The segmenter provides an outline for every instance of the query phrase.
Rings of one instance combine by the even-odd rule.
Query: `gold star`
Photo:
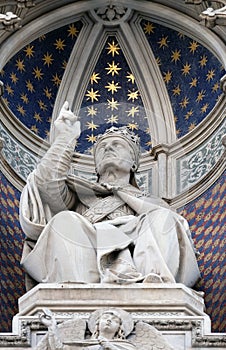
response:
[[[91,90],[87,90],[87,94],[84,96],[87,96],[87,100],[91,99],[92,103],[95,101],[93,100],[98,101],[98,97],[100,97],[99,93],[98,95],[99,90],[94,91],[92,87]]]
[[[118,122],[118,116],[116,115],[110,115],[112,116],[107,119],[107,123],[108,123],[115,124],[113,123],[117,124]]]
[[[65,60],[62,62],[62,68],[65,70],[68,62]]]
[[[54,44],[55,48],[60,51],[65,49],[63,48],[67,45],[64,44],[65,40],[62,40],[61,38],[57,40],[56,40]]]
[[[94,124],[92,120],[91,122],[87,122],[86,125],[88,128],[89,129],[93,130],[92,131],[97,129],[98,127],[98,125]]]
[[[198,79],[197,78],[193,78],[189,84],[190,84],[190,88],[198,86],[197,85]]]
[[[10,76],[10,78],[15,85],[19,79],[18,78],[15,73],[11,73]]]
[[[200,60],[199,62],[201,67],[203,68],[207,63],[208,59],[207,60],[207,56],[203,55]]]
[[[33,92],[35,91],[33,85],[29,79],[27,82],[26,80],[26,86],[28,90],[28,91]]]
[[[47,38],[46,37],[45,35],[41,35],[39,38],[39,41],[43,41]]]
[[[135,113],[139,113],[139,107],[138,106],[136,107],[133,106],[131,109],[126,111],[128,114],[128,116],[130,116],[134,117],[135,115]]]
[[[149,36],[152,32],[153,34],[154,32],[155,27],[154,27],[153,23],[149,22],[145,24],[144,28],[144,32],[145,34],[149,34]]]
[[[133,131],[134,130],[138,130],[138,126],[137,123],[129,123],[127,126],[129,129]]]
[[[137,90],[138,91],[134,91],[128,90],[129,93],[127,94],[128,98],[128,100],[132,100],[133,103],[135,99],[138,99],[139,91]]]
[[[198,92],[198,95],[196,99],[196,102],[198,102],[202,101],[205,96],[205,92],[207,91],[203,90],[200,90],[202,91]]]
[[[183,33],[179,32],[177,33],[179,34],[177,34],[180,39],[184,39],[185,37],[185,35]]]
[[[194,113],[194,111],[192,109],[186,113],[185,118],[187,121]]]
[[[176,95],[180,95],[181,91],[179,84],[172,90],[174,97]]]
[[[176,132],[177,136],[178,135],[181,133],[181,129],[177,129]]]
[[[21,96],[22,101],[27,104],[28,104],[29,100],[28,99],[27,94],[22,93]]]
[[[186,108],[189,102],[189,97],[188,99],[185,95],[185,98],[179,103],[181,107],[182,108]]]
[[[50,131],[45,129],[45,134],[47,139],[49,139],[50,133]],[[77,141],[76,139],[75,146],[77,142]]]
[[[0,75],[3,77],[5,73],[3,69],[0,70]]]
[[[110,84],[110,81],[107,86],[105,86],[106,89],[113,94],[115,93],[113,92],[118,92],[118,89],[122,89],[121,88],[119,85],[119,83],[115,83],[113,80]]]
[[[26,54],[26,56],[30,58],[34,56],[34,49],[33,51],[34,47],[35,46],[32,46],[28,45],[24,50],[24,51]]]
[[[99,73],[96,73],[94,71],[90,79],[92,85],[94,82],[98,84],[98,80],[102,79],[99,77]]]
[[[5,90],[6,90],[8,94],[12,96],[14,94],[14,90],[12,89],[10,85],[6,84]]]
[[[37,125],[32,125],[31,130],[32,131],[37,134],[39,133],[37,132],[39,132],[37,127],[35,126]]]
[[[42,122],[42,118],[41,118],[40,114],[35,112],[34,116],[32,117],[38,122]]]
[[[43,88],[46,97],[49,99],[51,99],[52,95],[51,88],[50,90],[47,86],[44,90]]]
[[[26,112],[23,107],[24,106],[18,105],[17,107],[17,111],[23,116],[24,116]]]
[[[118,109],[119,104],[116,100],[115,101],[113,97],[111,101],[109,99],[107,100],[108,104],[108,108],[107,106],[108,110],[110,107],[111,110]]]
[[[33,69],[33,73],[36,79],[41,80],[39,79],[43,79],[44,72],[43,74],[41,70],[41,69],[37,67]]]
[[[38,103],[41,110],[46,111],[47,110],[47,106],[45,104],[42,100],[39,100]]]
[[[188,64],[186,61],[186,63],[183,67],[183,69],[181,69],[183,75],[185,75],[189,74],[189,73],[191,69],[191,64]]]
[[[176,63],[179,59],[180,61],[181,53],[180,54],[181,50],[177,50],[177,49],[174,51],[172,51],[172,55],[171,56],[172,60],[171,61]]]
[[[110,54],[111,52],[112,56],[113,58],[115,53],[116,54],[119,55],[119,52],[120,48],[118,44],[116,42],[116,45],[113,39],[112,43],[108,43],[109,46],[106,48],[108,49],[108,53],[106,54]]]
[[[44,65],[47,65],[48,67],[52,64],[54,59],[52,58],[52,54],[50,54],[47,52],[44,56],[42,60],[44,61]]]
[[[17,70],[21,71],[19,72],[25,71],[25,69],[24,60],[22,60],[18,59],[17,61],[16,59],[16,64]]]
[[[161,66],[162,62],[161,64],[161,60],[160,57],[157,57],[156,60],[157,65],[160,66]]]
[[[67,30],[69,34],[68,33],[69,38],[71,36],[72,38],[77,37],[79,32],[75,26],[73,25],[75,24],[71,24],[70,26],[69,24],[69,29]]]
[[[172,77],[172,71],[171,73],[168,69],[168,71],[163,73],[164,75],[163,79],[166,84],[168,84],[170,81]]]
[[[59,86],[61,82],[61,78],[59,77],[57,73],[54,75],[52,75],[52,80],[50,81],[53,81],[54,85]]]
[[[96,142],[96,135],[95,137],[92,133],[91,135],[87,135],[86,139],[87,139],[89,143],[90,141],[93,145],[94,142]]]
[[[209,72],[206,74],[207,79],[206,77],[206,79],[208,82],[213,79],[213,78],[215,75],[215,71],[216,70],[212,69],[207,71]]]
[[[192,52],[194,54],[198,47],[199,46],[197,42],[195,41],[191,42],[190,43],[190,47],[189,45],[190,52]]]
[[[159,42],[158,40],[159,47],[165,49],[163,48],[168,47],[168,39],[167,41],[168,37],[167,35],[166,37],[162,37],[162,38]]]
[[[213,87],[212,86],[212,91],[216,92],[219,88],[219,83],[217,83],[219,82],[215,83]]]
[[[191,123],[189,127],[189,131],[193,130],[195,128],[196,124],[195,123]]]
[[[152,145],[152,141],[150,140],[146,142],[145,145],[151,147]]]
[[[9,106],[9,102],[7,98],[2,98],[6,106]]]
[[[128,72],[127,71],[128,75],[126,77],[128,82],[132,81],[131,82],[133,85],[135,81],[135,78],[133,74]]]
[[[203,106],[201,109],[201,112],[204,113],[206,112],[208,107],[209,107],[209,104],[207,103],[204,105]]]
[[[92,107],[87,107],[88,113],[87,115],[90,116],[96,116],[97,114],[97,108],[94,108],[94,106],[90,106]]]
[[[116,66],[114,60],[111,65],[109,62],[108,65],[110,67],[104,69],[109,71],[108,72],[107,74],[110,74],[111,73],[113,77],[115,73],[116,74],[119,75],[119,70],[120,70],[122,69],[118,67],[119,63],[116,64]]]

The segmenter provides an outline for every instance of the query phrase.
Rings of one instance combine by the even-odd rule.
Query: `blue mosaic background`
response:
[[[174,30],[146,20],[142,20],[140,25],[155,56],[161,72],[172,104],[177,134],[179,138],[191,131],[203,120],[214,107],[222,93],[220,86],[220,79],[225,73],[221,64],[214,55],[199,43],[188,37]],[[78,21],[53,31],[37,39],[22,49],[8,62],[0,73],[0,77],[5,85],[4,100],[15,116],[31,130],[42,138],[48,138],[54,101],[70,54],[82,28],[82,23]],[[136,84],[136,79],[128,64],[115,36],[109,36],[106,41],[101,52],[86,89],[81,107],[80,116],[82,127],[82,135],[78,142],[77,152],[92,154],[92,146],[98,134],[113,125],[126,125],[141,136],[143,150],[149,150],[151,146],[151,131],[148,126],[141,95]]]
[[[180,138],[196,127],[208,114],[212,110],[222,93],[220,86],[220,80],[225,73],[221,62],[219,62],[215,56],[198,42],[174,30],[146,20],[142,20],[141,25],[148,42],[153,52],[162,74],[171,102],[174,114],[177,136]]]

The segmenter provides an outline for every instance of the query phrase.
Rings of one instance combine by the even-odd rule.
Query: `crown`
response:
[[[112,127],[108,129],[102,134],[100,134],[98,135],[96,140],[94,153],[98,145],[103,139],[114,136],[120,137],[124,139],[129,143],[133,150],[136,158],[136,160],[138,160],[140,152],[140,139],[138,135],[137,135],[126,127],[127,126],[118,127],[120,128],[116,127],[112,126]]]

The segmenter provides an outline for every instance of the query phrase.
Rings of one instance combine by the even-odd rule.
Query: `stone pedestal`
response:
[[[39,314],[43,308],[48,308],[52,310],[58,322],[61,322],[76,317],[82,318],[86,320],[95,309],[106,307],[117,307],[128,311],[136,322],[141,320],[148,323],[158,329],[169,343],[177,350],[194,349],[204,349],[208,348],[217,349],[224,349],[226,345],[226,337],[222,334],[211,334],[210,329],[210,319],[204,312],[204,304],[202,294],[196,292],[186,287],[182,284],[139,284],[127,285],[105,284],[84,284],[67,283],[63,284],[40,284],[38,285],[19,299],[19,313],[14,317],[13,324],[13,332],[10,334],[0,334],[0,348],[10,350],[27,348],[32,349],[43,336],[46,332],[45,327],[39,322]]]

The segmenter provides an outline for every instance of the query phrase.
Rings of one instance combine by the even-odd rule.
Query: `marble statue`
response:
[[[20,220],[22,228],[26,235],[21,263],[30,278],[27,289],[31,288],[36,283],[44,282],[51,283],[73,282],[82,283],[134,283],[138,282],[151,283],[182,283],[191,288],[199,278],[199,271],[189,228],[187,221],[170,208],[168,204],[162,199],[142,194],[136,183],[135,176],[139,163],[140,150],[139,145],[139,138],[125,127],[118,128],[112,127],[99,137],[94,148],[94,158],[98,182],[94,183],[69,173],[71,161],[75,146],[80,133],[80,123],[65,102],[55,123],[55,139],[47,152],[37,166],[34,172],[30,174],[22,194],[20,204]]]
[[[133,350],[137,349],[150,350],[158,349],[165,350],[171,350],[173,349],[163,337],[161,333],[147,323],[140,321],[134,326],[133,320],[130,314],[123,310],[118,308],[105,308],[103,309],[98,309],[91,314],[88,321],[88,329],[92,336],[87,336],[86,327],[86,321],[80,318],[69,320],[57,325],[55,318],[51,311],[46,309],[40,315],[40,320],[48,329],[47,333],[37,345],[35,350],[53,350],[57,349],[64,350],[76,349],[95,350],[99,350],[103,349],[110,350]]]

